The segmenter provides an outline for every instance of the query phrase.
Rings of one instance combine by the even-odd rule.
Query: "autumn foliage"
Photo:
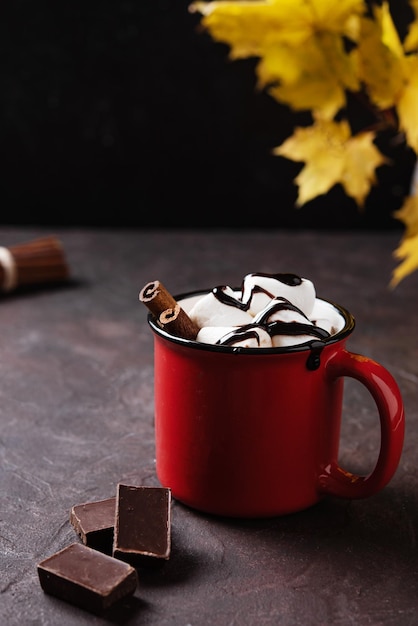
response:
[[[409,0],[414,17],[405,36],[401,39],[386,0],[379,4],[358,0],[219,0],[205,2],[199,0],[190,5],[190,10],[201,14],[201,26],[217,41],[228,44],[230,60],[252,57],[257,58],[256,75],[258,88],[266,90],[274,99],[296,111],[310,111],[311,125],[293,128],[293,134],[273,150],[275,154],[304,164],[295,180],[298,190],[296,206],[302,206],[314,198],[326,193],[338,183],[361,209],[376,179],[376,169],[391,162],[378,148],[375,141],[378,133],[389,128],[398,133],[408,147],[418,154],[418,0]],[[395,215],[405,226],[403,237],[394,255],[399,262],[392,275],[391,286],[395,286],[409,274],[418,269],[418,189],[416,194],[412,191]],[[348,96],[359,98],[373,114],[376,123],[361,130],[353,130],[348,113]]]

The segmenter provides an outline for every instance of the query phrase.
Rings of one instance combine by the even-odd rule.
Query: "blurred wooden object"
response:
[[[0,247],[0,290],[4,292],[11,292],[19,287],[47,283],[57,283],[69,279],[69,270],[61,241],[54,236],[50,235],[32,240],[8,247]]]

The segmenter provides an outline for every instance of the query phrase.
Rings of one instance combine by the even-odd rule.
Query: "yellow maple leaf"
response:
[[[413,10],[415,18],[409,25],[407,34],[404,41],[404,50],[407,52],[417,51],[418,45],[418,0],[410,0],[409,4]]]
[[[374,7],[374,19],[366,18],[360,20],[360,34],[358,47],[351,53],[358,68],[358,75],[366,87],[370,100],[379,108],[383,110],[393,108],[397,111],[399,129],[405,134],[407,144],[418,154],[418,53],[405,54],[402,45],[391,16],[388,3],[384,2],[381,7]],[[418,2],[415,2],[415,10],[418,10]]]
[[[409,146],[418,154],[418,0],[409,0],[415,15],[403,44],[392,19],[388,0],[370,4],[372,13],[366,14],[367,1],[361,0],[238,0],[215,0],[211,2],[197,0],[188,8],[202,14],[201,26],[216,40],[229,45],[229,59],[252,57],[258,59],[256,64],[257,88],[266,90],[273,98],[295,110],[310,110],[315,123],[307,128],[296,128],[292,136],[275,149],[273,153],[305,164],[294,181],[298,186],[297,206],[301,206],[316,197],[326,193],[336,184],[341,184],[345,191],[361,208],[376,179],[376,168],[389,162],[374,145],[375,133],[365,132],[352,136],[348,121],[334,122],[335,115],[345,109],[347,92],[355,93],[363,91],[370,103],[382,112],[392,109]],[[418,201],[413,196],[395,216],[407,225],[405,236],[394,255],[402,261],[393,274],[392,287],[418,267]],[[347,37],[354,44],[347,49]]]
[[[390,287],[393,288],[399,284],[405,277],[418,269],[418,201],[417,188],[415,188],[415,193],[406,198],[401,208],[393,214],[395,217],[404,223],[405,227],[405,232],[399,245],[393,254],[395,258],[401,261],[392,273],[392,277],[390,283]]]
[[[393,256],[397,259],[401,261],[392,274],[392,278],[390,283],[390,287],[394,288],[408,275],[418,270],[418,172],[414,171],[412,191],[410,196],[406,197],[401,208],[394,213],[395,217],[404,223],[405,227],[405,231],[398,248],[394,251]]]
[[[298,34],[294,29],[288,30],[286,26],[286,12],[292,19],[293,13],[292,8],[293,0],[284,0],[280,5],[267,1],[249,0],[248,2],[216,0],[212,2],[194,2],[189,7],[189,12],[197,12],[202,13],[201,26],[209,32],[213,39],[229,45],[230,49],[229,55],[231,59],[243,58],[251,56],[260,56],[266,42],[273,38],[282,36],[282,41],[286,41],[291,37],[297,39]],[[306,37],[306,32],[301,32],[300,36],[303,41]]]
[[[272,40],[279,42],[298,45],[307,40],[316,32],[331,32],[349,36],[352,32],[351,20],[354,15],[363,15],[365,10],[364,0],[306,0],[215,0],[211,2],[197,0],[189,5],[189,11],[202,13],[202,24],[216,40],[221,41],[231,46],[233,55],[235,47],[242,48],[248,43],[254,54],[254,49],[262,50],[263,42]]]
[[[359,89],[359,84],[351,57],[345,52],[343,43],[340,37],[326,33],[314,36],[301,47],[291,49],[283,46],[274,46],[260,62],[256,70],[259,81],[259,86],[263,86],[273,81],[272,85],[267,87],[267,91],[278,101],[286,104],[295,110],[304,110],[311,109],[316,114],[331,120],[346,103],[346,89],[353,91]]]
[[[418,154],[418,55],[409,55],[405,60],[406,72],[408,79],[399,98],[397,105],[397,109],[399,120],[399,125],[405,134],[408,145]]]
[[[353,19],[362,14],[364,7],[363,0],[342,0],[337,3],[333,0],[268,0],[224,1],[220,0],[208,3],[199,1],[192,4],[189,9],[203,13],[202,26],[208,30],[215,39],[230,45],[229,57],[233,59],[254,56],[260,59],[256,69],[259,89],[268,86],[268,91],[274,98],[296,110],[313,109],[330,119],[346,104],[346,89],[355,90],[359,88],[359,83],[354,71],[354,64],[344,45],[343,36],[351,36],[353,32]]]
[[[381,30],[381,36],[383,44],[396,56],[403,57],[403,49],[401,41],[399,37],[397,29],[393,21],[388,0],[384,0],[381,6],[373,6],[373,12],[375,20],[380,26]]]
[[[405,83],[405,57],[402,46],[391,16],[387,2],[384,2],[381,7],[375,7],[373,19],[363,17],[360,21],[360,33],[357,47],[352,51],[352,56],[357,66],[358,75],[366,86],[370,99],[380,108],[387,109],[395,105],[399,98]]]
[[[376,182],[375,171],[379,166],[388,162],[374,144],[375,132],[364,132],[352,137],[349,125],[345,120],[338,122],[317,119],[313,125],[305,128],[299,127],[295,129],[294,134],[273,150],[273,154],[297,161],[302,161],[306,163],[294,181],[299,186],[296,204],[299,207],[316,197],[326,193],[335,185],[339,183],[343,186],[346,193],[355,200],[359,207],[362,207],[372,185]]]
[[[346,192],[350,197],[354,198],[359,207],[363,207],[366,198],[370,191],[372,185],[375,185],[377,181],[376,174],[376,169],[382,165],[389,164],[390,160],[383,155],[377,148],[374,143],[375,133],[365,131],[358,134],[347,141],[346,146],[346,164],[341,182]]]
[[[407,276],[418,270],[418,234],[411,237],[404,237],[398,247],[394,252],[394,257],[398,259],[402,259],[402,261],[395,269],[392,274],[392,278],[389,285],[392,289],[395,287]]]

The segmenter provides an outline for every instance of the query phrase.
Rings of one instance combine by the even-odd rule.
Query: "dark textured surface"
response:
[[[417,401],[418,371],[418,274],[408,278],[393,292],[387,288],[394,262],[391,253],[398,243],[397,233],[246,232],[214,232],[102,231],[69,229],[55,232],[62,239],[74,280],[68,287],[27,292],[4,297],[0,303],[2,334],[0,368],[0,480],[1,514],[0,623],[9,626],[78,626],[114,623],[147,626],[253,625],[310,626],[338,625],[409,626],[418,624],[418,424]],[[173,294],[223,283],[236,284],[250,271],[291,271],[314,280],[318,295],[340,302],[354,314],[358,325],[347,347],[382,362],[399,382],[406,408],[406,440],[399,468],[389,485],[378,496],[351,502],[329,499],[309,510],[282,518],[254,521],[228,520],[199,514],[174,501],[172,508],[172,558],[159,570],[141,574],[136,594],[109,616],[98,618],[42,592],[35,565],[78,538],[68,519],[71,507],[75,504],[114,496],[117,482],[159,486],[155,475],[153,416],[153,346],[145,307],[138,300],[139,289],[149,280],[160,279]],[[376,409],[358,384],[347,380],[341,458],[346,468],[366,472],[376,457],[378,438]],[[1,228],[0,243],[11,245],[51,231]]]

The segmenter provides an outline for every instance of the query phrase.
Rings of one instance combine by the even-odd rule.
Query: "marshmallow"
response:
[[[241,290],[235,291],[229,286],[218,286],[208,293],[194,300],[187,308],[189,317],[196,323],[200,330],[196,338],[199,342],[223,346],[253,348],[286,347],[314,341],[323,341],[342,330],[345,322],[337,308],[330,303],[317,299],[314,286],[311,281],[292,274],[273,274],[253,273],[245,276],[241,286]]]
[[[253,348],[271,348],[273,344],[269,334],[265,329],[254,324],[244,325],[246,326],[222,327],[206,327],[201,329],[198,334],[196,340],[202,342],[236,347]]]
[[[279,297],[283,297],[302,310],[305,315],[309,316],[314,306],[316,295],[315,289],[313,284],[310,280],[287,274],[276,274],[268,275],[253,273],[245,276],[243,281],[241,298],[244,303],[249,305],[249,314],[256,315],[270,302],[271,298]]]
[[[211,292],[205,295],[193,306],[189,312],[189,317],[201,328],[205,326],[237,326],[252,323],[253,320],[251,315],[242,309],[242,304],[236,296],[234,291],[229,287],[223,287],[222,292],[232,304],[230,305],[221,301]],[[234,302],[238,305],[234,306]]]
[[[314,340],[318,340],[318,338],[310,335],[297,335],[299,336],[291,335],[279,335],[272,336],[272,347],[287,347],[301,344],[310,341]]]
[[[223,336],[241,327],[233,326],[205,326],[200,329],[196,338],[196,341],[203,342],[201,343],[216,344]]]
[[[332,335],[333,335],[342,330],[344,326],[344,320],[335,307],[324,301],[316,300],[313,310],[310,317],[316,326],[325,329]]]
[[[286,299],[278,297],[272,300],[259,314],[254,317],[254,322],[262,324],[269,325],[273,347],[283,347],[301,344],[313,339],[318,339],[317,329],[312,321],[305,316],[303,312]],[[312,335],[307,332],[303,333],[303,330],[307,331],[310,325],[314,331]],[[286,326],[289,326],[289,334],[286,333]],[[294,333],[295,325],[298,330],[297,334]]]

